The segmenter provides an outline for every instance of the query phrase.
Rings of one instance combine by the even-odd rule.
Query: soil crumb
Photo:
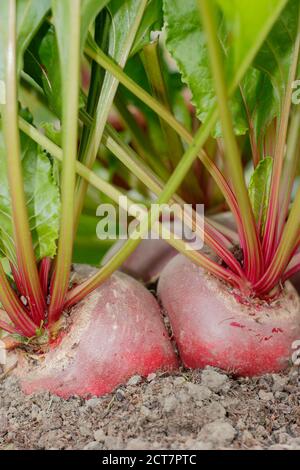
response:
[[[274,374],[252,379],[234,379],[215,369],[209,367],[201,371],[182,371],[172,375],[164,373],[151,374],[145,379],[135,376],[113,393],[101,398],[91,397],[88,401],[75,397],[65,401],[46,392],[26,397],[20,390],[17,379],[11,375],[0,380],[0,450],[40,449],[135,450],[145,449],[149,450],[180,449],[190,450],[213,449],[275,449],[289,450],[300,449],[300,370],[293,368],[282,374]]]

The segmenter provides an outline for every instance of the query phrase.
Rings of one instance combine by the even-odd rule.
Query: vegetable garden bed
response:
[[[267,375],[261,378],[247,379],[233,379],[222,372],[209,368],[207,370],[190,372],[183,370],[173,375],[163,373],[151,374],[145,381],[136,375],[130,380],[134,385],[121,386],[113,393],[101,398],[92,398],[86,401],[79,398],[72,398],[66,401],[48,393],[41,393],[28,397],[21,392],[18,383],[14,377],[9,377],[0,382],[0,449],[83,449],[98,450],[105,449],[156,450],[169,449],[194,450],[227,448],[232,449],[284,449],[291,450],[300,449],[299,375],[297,370],[291,369],[282,374]]]

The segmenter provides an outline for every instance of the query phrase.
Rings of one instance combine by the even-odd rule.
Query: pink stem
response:
[[[12,334],[21,334],[19,330],[17,329],[12,325],[10,325],[6,322],[0,319],[0,329],[4,330],[9,333]],[[2,312],[5,313],[4,311],[0,310],[0,315]]]
[[[22,280],[17,268],[15,267],[13,263],[10,262],[10,265],[13,277],[17,287],[18,291],[21,295],[25,295],[25,293],[26,291],[22,282]]]
[[[46,297],[48,293],[48,289],[49,275],[51,267],[51,259],[49,258],[44,258],[41,262],[39,272],[39,276],[42,289],[44,296]]]

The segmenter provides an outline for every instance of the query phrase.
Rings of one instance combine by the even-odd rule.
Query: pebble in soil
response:
[[[145,379],[135,375],[128,381],[126,386],[120,387],[112,394],[100,398],[92,397],[86,401],[75,397],[65,401],[46,392],[25,397],[20,390],[16,379],[12,375],[0,381],[0,449],[128,449],[132,450],[145,449],[220,449],[224,448],[243,449],[300,449],[300,392],[299,383],[300,371],[292,369],[285,374],[267,375],[263,377],[251,379],[244,378],[234,379],[213,368],[206,368],[205,370],[169,375],[165,373],[152,374]]]

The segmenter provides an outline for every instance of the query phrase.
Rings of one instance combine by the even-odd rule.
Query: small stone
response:
[[[221,391],[228,380],[227,376],[207,367],[202,373],[202,385],[206,386],[207,387],[211,390],[215,392],[217,392]]]
[[[169,413],[173,411],[178,407],[179,403],[175,396],[169,395],[171,396],[166,397],[164,401],[163,408],[163,410],[167,413]]]
[[[226,415],[226,411],[224,407],[220,404],[215,402],[212,403],[202,408],[203,412],[203,414],[207,419],[211,421],[215,421],[224,418]]]
[[[247,447],[253,447],[253,446],[255,443],[256,442],[254,437],[253,436],[250,431],[246,430],[245,430],[242,435],[241,441],[242,439],[242,444]]]
[[[213,445],[211,442],[195,441],[190,445],[188,446],[188,450],[200,450],[198,451],[205,450],[211,450],[213,449]]]
[[[279,376],[280,375],[274,374],[272,376],[273,382],[272,391],[275,392],[282,392],[287,383],[287,378]]]
[[[260,425],[259,424],[256,428],[256,432],[255,433],[256,437],[260,438],[261,439],[265,439],[269,437],[268,433],[265,428],[264,426]]]
[[[292,438],[292,437],[287,441],[287,445],[293,450],[299,450],[300,448],[300,438],[298,437]]]
[[[142,379],[141,376],[137,375],[132,376],[128,381],[127,384],[129,386],[135,386],[141,383]]]
[[[129,440],[126,447],[126,450],[149,450],[149,443],[146,442],[139,438],[135,438]]]
[[[85,450],[89,450],[87,451],[96,450],[102,450],[102,445],[99,444],[99,442],[93,441],[89,443],[82,449]]]
[[[125,394],[123,390],[119,389],[118,389],[115,394],[116,399],[121,402],[122,401],[125,399]]]
[[[198,437],[200,441],[212,443],[216,447],[220,447],[227,446],[231,444],[236,434],[235,430],[229,423],[222,421],[217,421],[204,425],[199,434]]]
[[[236,428],[239,430],[241,430],[241,431],[245,429],[246,427],[244,420],[241,418],[239,418],[236,424]]]
[[[95,441],[100,442],[104,442],[106,437],[106,436],[103,430],[101,429],[97,429],[99,430],[94,431],[94,437]]]
[[[152,373],[147,376],[147,381],[150,382],[151,382],[156,379],[157,375],[156,373]]]
[[[91,431],[90,428],[85,425],[81,425],[79,428],[79,431],[82,436],[86,437],[91,435]]]
[[[38,418],[40,413],[40,409],[37,405],[33,404],[32,407],[31,413],[31,417],[32,419],[36,419]],[[0,427],[1,429],[1,425]]]
[[[143,416],[147,418],[148,417],[151,415],[151,411],[150,409],[143,405],[143,407],[142,405],[140,411]]]
[[[235,408],[240,405],[240,400],[237,398],[231,397],[225,396],[227,397],[220,396],[220,398],[222,401],[222,405],[226,408]]]
[[[178,399],[181,403],[188,403],[186,402],[190,401],[190,395],[184,390],[180,390],[176,395]]]
[[[174,385],[178,386],[184,384],[186,381],[187,380],[183,377],[176,377],[174,380]]]
[[[92,398],[86,401],[86,406],[93,409],[94,408],[101,403],[101,399],[97,398]]]
[[[190,383],[185,384],[189,393],[192,398],[197,401],[198,400],[202,401],[205,400],[209,399],[212,393],[210,389],[207,386]]]
[[[286,444],[289,440],[291,437],[288,433],[283,431],[282,428],[276,433],[276,435],[278,440],[278,444]]]
[[[264,401],[270,401],[274,400],[274,396],[272,392],[267,392],[263,390],[260,390],[258,394],[260,399]]]
[[[105,437],[105,445],[107,449],[112,450],[120,450],[124,449],[124,444],[122,439],[118,435],[117,437],[108,435],[108,436]]]

